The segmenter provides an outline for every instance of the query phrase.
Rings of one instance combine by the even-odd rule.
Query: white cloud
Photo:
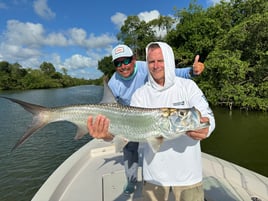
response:
[[[68,43],[67,39],[64,35],[63,33],[51,33],[47,35],[46,34],[45,30],[42,24],[37,23],[37,24],[26,22],[26,23],[15,20],[9,20],[7,23],[7,30],[4,34],[5,38],[8,43],[24,46],[31,47],[39,47],[43,45],[48,45],[55,46],[53,45],[62,46],[66,46]]]
[[[111,17],[111,21],[115,24],[118,30],[120,30],[121,26],[125,23],[124,22],[127,18],[127,16],[125,14],[118,12],[116,14]]]
[[[63,67],[68,70],[68,74],[75,77],[86,78],[99,78],[102,74],[102,72],[98,71],[97,68],[97,60],[93,60],[92,58],[76,54],[77,55],[73,55],[69,58],[65,60],[63,66],[61,66],[61,68]]]
[[[155,10],[153,10],[149,12],[143,12],[139,14],[138,15],[139,19],[145,21],[146,23],[155,19],[159,18],[160,16],[160,15],[159,11]],[[162,37],[166,35],[167,34],[167,30],[165,29],[159,29],[159,27],[155,27],[153,30],[155,31],[156,36],[160,37],[160,36]]]
[[[57,15],[48,7],[47,3],[47,0],[37,0],[33,2],[34,11],[41,17],[45,19],[51,19],[55,17]]]
[[[87,57],[86,57],[78,54],[74,54],[76,55],[73,55],[69,58],[65,60],[64,65],[67,69],[75,69],[87,67],[96,67],[97,65],[97,61],[95,60],[94,62],[91,58]]]
[[[86,38],[87,36],[86,31],[80,28],[73,28],[68,31],[70,35],[70,40],[72,44],[76,44],[84,46],[85,44]]]
[[[159,11],[155,10],[150,11],[142,12],[138,14],[139,19],[143,21],[148,22],[154,19],[157,19],[160,15]],[[115,24],[118,29],[120,29],[122,25],[123,25],[125,20],[126,20],[128,16],[122,13],[118,12],[116,14],[111,17],[111,21]]]
[[[44,35],[43,43],[44,45],[55,46],[67,46],[68,44],[68,40],[63,33],[52,33],[45,36]]]
[[[26,58],[40,56],[41,54],[39,50],[32,48],[25,48],[18,46],[10,44],[2,44],[0,48],[5,50],[7,52],[2,54],[6,57],[4,58],[13,58],[15,54],[16,56],[16,60],[22,60]]]
[[[147,22],[151,21],[160,17],[160,14],[158,10],[151,10],[153,11],[148,11],[142,12],[137,15],[140,20],[143,21]],[[127,18],[127,16],[125,14],[121,13],[117,13],[111,17],[111,21],[116,25],[119,30],[124,23],[124,22]],[[164,29],[159,29],[157,26],[154,30],[156,34],[156,36],[162,36],[162,37],[166,35],[167,33],[168,32]]]
[[[82,47],[89,48],[89,49],[93,48],[97,48],[106,47],[108,43],[109,44],[116,42],[116,38],[115,37],[108,34],[103,34],[99,36],[95,36],[94,34],[90,34],[88,37],[86,31],[80,28],[73,28],[68,31],[69,44],[72,45],[76,45]]]
[[[59,32],[47,33],[42,24],[27,22],[21,22],[17,20],[8,20],[6,28],[0,35],[0,62],[2,59],[11,63],[18,62],[24,67],[38,68],[43,61],[50,62],[60,71],[63,66],[68,70],[68,74],[81,77],[81,70],[92,71],[92,72],[86,74],[85,78],[89,78],[94,75],[96,79],[103,74],[97,70],[96,71],[98,61],[104,57],[110,55],[113,44],[117,41],[115,37],[109,34],[104,34],[97,36],[93,34],[89,34],[84,30],[80,28],[73,28]],[[75,51],[74,55],[71,53]],[[78,54],[79,51],[82,54]],[[82,56],[83,54],[87,56]]]
[[[76,46],[81,47],[86,49],[108,47],[106,46],[116,42],[116,37],[108,34],[103,34],[99,36],[95,36],[94,34],[87,35],[86,31],[80,28],[73,28],[66,31],[55,33],[49,33],[47,34],[44,28],[40,23],[36,24],[28,22],[24,23],[16,20],[8,20],[7,25],[6,31],[4,31],[2,35],[3,40],[0,41],[0,44],[19,46],[23,48],[40,48],[44,46],[57,46],[61,47],[68,46]]]
[[[160,14],[159,11],[155,10],[153,10],[149,12],[143,12],[138,14],[139,19],[145,21],[146,23],[152,20],[159,18]]]
[[[63,66],[61,68],[62,62],[61,64],[61,59],[60,55],[59,55],[55,53],[54,52],[51,56],[51,62],[54,66],[55,64],[55,68],[56,66],[60,67],[57,69],[61,69]]]
[[[86,42],[87,46],[91,48],[95,48],[99,47],[100,48],[107,47],[107,44],[111,44],[116,42],[117,41],[116,37],[113,36],[108,34],[103,34],[99,36],[98,37],[93,34],[90,34],[90,35],[87,41]]]
[[[221,0],[207,0],[208,2],[208,4],[212,4],[213,6],[219,3],[220,3]],[[226,2],[230,2],[230,0],[223,0]]]
[[[7,30],[5,33],[5,38],[8,43],[30,47],[35,47],[39,46],[43,43],[42,41],[44,32],[43,27],[41,24],[25,23],[20,22],[16,20],[9,20],[7,23]]]

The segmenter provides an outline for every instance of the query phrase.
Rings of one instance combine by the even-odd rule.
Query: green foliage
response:
[[[67,71],[63,71],[65,72],[64,76],[61,72],[56,72],[55,67],[50,63],[44,62],[40,65],[40,69],[25,69],[21,67],[18,63],[11,64],[3,60],[0,64],[0,90],[25,89],[38,89],[53,88],[66,87],[78,85],[92,84],[97,81],[91,80],[87,80],[83,79],[73,78],[67,75]]]
[[[9,89],[20,89],[21,81],[21,80],[27,73],[27,71],[21,67],[18,63],[12,64],[7,63],[9,62],[3,61],[1,62],[0,63],[0,89],[8,90]]]
[[[148,22],[148,23],[152,28],[156,27],[158,31],[165,30],[168,32],[172,30],[172,27],[175,22],[176,21],[172,18],[168,16],[159,16],[159,18]],[[162,37],[160,36],[157,37],[159,38],[157,39],[162,40]]]
[[[144,60],[145,58],[145,48],[148,43],[156,40],[157,38],[153,29],[154,27],[153,25],[144,21],[140,21],[140,19],[136,16],[129,16],[124,23],[124,24],[121,28],[121,32],[117,34],[118,41],[122,41],[132,49],[137,58],[137,59]]]
[[[259,85],[253,82],[249,82],[249,77],[252,73],[253,69],[249,67],[249,63],[245,61],[241,61],[241,51],[234,51],[234,52],[227,50],[224,51],[220,50],[216,50],[211,52],[206,62],[206,70],[198,81],[200,88],[202,88],[208,99],[210,101],[215,105],[231,105],[234,107],[242,108],[248,110],[261,110],[268,111],[267,96],[268,82],[263,82]]]
[[[113,74],[115,71],[115,67],[112,61],[112,56],[108,56],[110,57],[105,57],[100,61],[98,61],[98,69],[100,70],[106,75],[110,78]]]
[[[7,73],[11,72],[10,71],[10,67],[8,62],[6,61],[1,61],[0,64],[0,72]]]
[[[54,76],[54,75],[56,72],[56,70],[54,66],[53,65],[53,64],[47,62],[43,62],[40,66],[40,68],[42,72],[50,77]]]
[[[268,11],[265,15],[255,14],[251,16],[244,21],[230,29],[230,30],[218,44],[219,48],[221,49],[238,50],[242,50],[242,55],[241,60],[245,60],[250,62],[250,66],[255,66],[260,59],[267,50],[268,44],[268,34],[267,36],[268,30]]]
[[[215,45],[216,40],[221,36],[224,31],[221,27],[221,22],[214,18],[209,17],[207,13],[199,6],[191,4],[188,10],[184,9],[176,12],[178,19],[179,23],[177,24],[176,28],[169,33],[166,38],[167,43],[172,44],[172,46],[176,48],[177,53],[174,54],[181,55],[180,63],[185,64],[189,64],[189,60],[188,62],[187,59],[191,59],[191,63],[196,54],[199,54],[204,60],[207,56],[213,49]]]
[[[24,88],[33,89],[38,89],[51,88],[55,88],[62,87],[62,85],[56,80],[54,80],[47,75],[45,74],[41,71],[36,69],[37,70],[29,70],[28,74],[26,75],[22,81],[23,85]]]

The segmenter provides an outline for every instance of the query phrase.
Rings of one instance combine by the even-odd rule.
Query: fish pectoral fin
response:
[[[148,139],[147,140],[147,141],[154,153],[158,152],[160,148],[162,143],[163,143],[164,139],[163,137],[152,137]]]
[[[77,126],[77,131],[74,139],[76,140],[81,139],[84,135],[88,133],[88,131],[86,127],[84,126],[75,125]]]
[[[116,152],[119,152],[123,150],[123,149],[129,141],[127,140],[129,139],[123,138],[125,137],[115,136],[113,140],[114,146],[115,144]]]

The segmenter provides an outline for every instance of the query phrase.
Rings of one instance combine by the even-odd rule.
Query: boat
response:
[[[138,182],[135,192],[130,195],[125,195],[123,192],[124,185],[126,184],[126,179],[124,171],[122,152],[116,152],[115,146],[111,142],[107,142],[97,139],[93,139],[86,144],[74,153],[68,158],[52,173],[41,187],[36,193],[31,201],[141,201],[142,199],[142,154],[143,146],[141,143],[139,148],[140,158],[140,162],[138,172]],[[255,172],[214,156],[202,152],[203,172],[203,183],[206,201],[268,201],[268,178]],[[170,193],[169,200],[173,200],[172,193]]]

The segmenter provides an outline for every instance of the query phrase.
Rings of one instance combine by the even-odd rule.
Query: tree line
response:
[[[94,84],[98,84],[102,83],[101,79],[95,80],[90,80],[75,78],[72,77],[67,74],[67,70],[63,68],[62,71],[64,72],[57,72],[55,68],[52,63],[44,62],[40,65],[39,69],[26,68],[22,68],[22,66],[18,63],[11,64],[6,61],[0,61],[0,90],[17,90],[36,89],[40,89],[57,88],[74,86],[81,85]]]
[[[145,60],[145,48],[148,43],[152,41],[164,41],[173,47],[177,65],[178,68],[192,65],[194,57],[198,53],[201,57],[201,61],[205,63],[206,68],[201,76],[194,78],[205,94],[209,102],[213,105],[220,105],[249,110],[255,110],[268,111],[268,0],[232,0],[229,2],[222,1],[215,6],[204,9],[193,0],[187,9],[178,10],[174,8],[175,18],[161,16],[157,19],[147,23],[141,20],[136,16],[129,16],[121,28],[121,32],[117,34],[117,39],[130,46],[134,51],[139,60]],[[115,69],[111,67],[111,57],[107,57],[100,61],[98,66],[101,71],[111,76]],[[164,37],[156,35],[156,32],[165,29],[167,33]]]
[[[154,41],[163,41],[168,43],[173,48],[176,60],[176,67],[179,68],[192,65],[195,55],[199,54],[206,67],[201,76],[194,78],[198,85],[202,89],[211,105],[220,105],[249,110],[255,110],[268,111],[268,0],[231,0],[228,2],[222,1],[215,6],[204,9],[193,0],[187,8],[179,10],[174,6],[174,17],[165,16],[161,16],[157,19],[147,22],[141,20],[136,16],[128,16],[117,36],[118,41],[131,47],[139,60],[145,60],[145,48],[148,43]],[[102,78],[95,80],[89,80],[73,78],[67,75],[67,70],[63,68],[63,73],[56,72],[53,64],[44,62],[40,65],[40,69],[24,69],[18,63],[12,64],[4,61],[0,63],[0,90],[9,89],[26,89],[60,87],[65,87],[86,84],[102,84]],[[98,63],[98,69],[109,77],[113,74],[115,70],[111,62],[112,58],[110,56],[102,58]],[[166,31],[166,35],[156,34],[160,31]]]

